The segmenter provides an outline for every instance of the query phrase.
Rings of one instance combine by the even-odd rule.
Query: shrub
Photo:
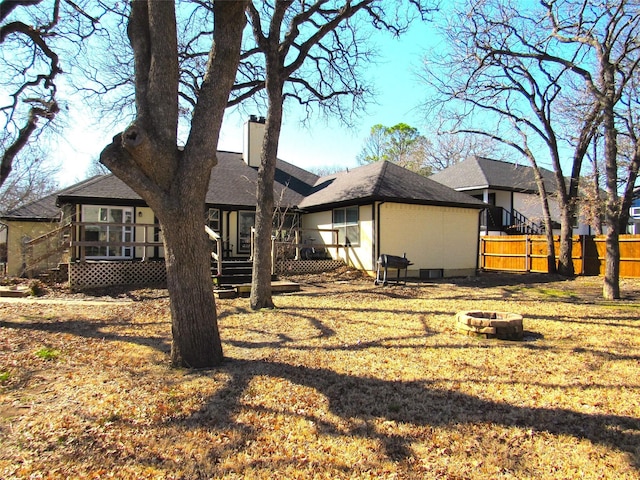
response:
[[[29,283],[29,294],[32,296],[42,296],[45,292],[45,287],[43,283],[39,280],[35,279]]]

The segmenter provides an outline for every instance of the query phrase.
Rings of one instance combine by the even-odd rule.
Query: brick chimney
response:
[[[244,125],[243,146],[243,160],[251,167],[257,168],[260,166],[262,146],[265,132],[265,117],[258,117],[252,114]]]

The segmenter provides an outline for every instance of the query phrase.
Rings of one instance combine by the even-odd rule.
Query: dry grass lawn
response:
[[[162,291],[138,290],[101,304],[81,300],[63,303],[54,301],[0,302],[0,478],[102,478],[161,479],[309,478],[584,479],[638,479],[640,475],[640,280],[623,282],[624,301],[600,302],[600,279],[588,278],[566,281],[543,277],[485,275],[478,279],[383,287],[361,280],[307,284],[300,293],[275,297],[277,310],[251,312],[246,299],[218,300],[219,319],[227,361],[218,369],[195,371],[169,368],[170,328],[167,297]],[[470,338],[454,331],[455,312],[470,309],[520,312],[525,318],[525,342]]]

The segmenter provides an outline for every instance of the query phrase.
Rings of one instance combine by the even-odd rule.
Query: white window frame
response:
[[[361,233],[360,231],[359,206],[348,206],[350,207],[345,207],[333,209],[332,214],[332,221],[333,229],[338,231],[338,243],[353,246],[359,246]],[[349,213],[355,212],[358,220],[349,219]],[[354,231],[357,238],[352,239],[353,233]],[[341,211],[342,219],[338,218],[340,214]],[[353,232],[350,234],[347,232]]]
[[[208,208],[207,212],[206,225],[214,231],[219,234],[221,233],[221,213],[220,209],[214,208]]]
[[[112,217],[111,212],[115,210],[122,210],[122,223],[131,223],[131,226],[115,227],[123,229],[119,241],[122,242],[134,242],[134,207],[129,207],[102,205],[82,205],[82,216],[83,222],[92,223],[105,223],[105,226],[94,226],[90,225],[84,226],[84,237],[86,240],[86,232],[97,231],[99,236],[105,238],[104,243],[105,255],[86,255],[84,258],[98,260],[119,260],[132,259],[134,256],[134,246],[129,246],[109,247],[109,238],[112,232],[109,220]],[[98,215],[98,219],[94,220],[90,218],[90,213],[89,209],[97,209]],[[120,248],[121,255],[111,254],[115,248]],[[83,247],[89,249],[93,247]]]

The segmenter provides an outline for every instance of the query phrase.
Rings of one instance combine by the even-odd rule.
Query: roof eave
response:
[[[78,204],[83,205],[105,205],[128,206],[147,206],[146,202],[142,199],[129,199],[105,197],[70,196],[66,195],[62,195],[57,197],[56,206],[60,207],[63,205],[71,204],[76,205]]]
[[[301,208],[305,212],[315,212],[338,208],[350,205],[361,205],[372,204],[377,202],[386,203],[400,203],[416,205],[425,205],[461,208],[481,210],[487,208],[489,205],[483,204],[452,202],[446,202],[434,200],[397,198],[393,197],[371,196],[365,198],[339,201],[306,207]]]
[[[60,220],[59,214],[54,217],[28,217],[8,216],[4,216],[0,217],[0,221],[15,221],[34,222],[45,223],[56,222]]]

